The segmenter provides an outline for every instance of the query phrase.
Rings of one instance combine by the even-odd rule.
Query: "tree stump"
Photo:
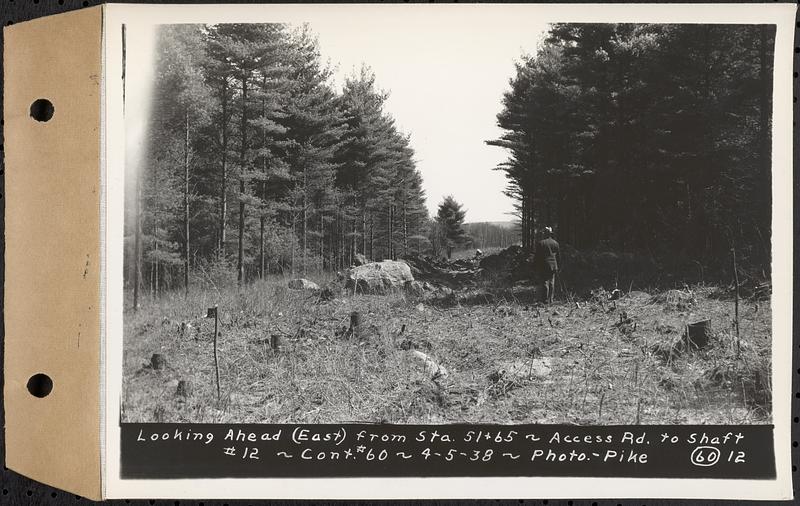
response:
[[[153,421],[157,423],[161,423],[167,420],[167,410],[163,405],[159,404],[154,408],[153,415]]]
[[[353,311],[350,316],[350,324],[349,333],[352,337],[357,338],[360,336],[361,327],[362,323],[361,315],[358,311]]]
[[[704,348],[709,344],[710,334],[710,319],[708,319],[688,324],[684,335],[684,339],[689,347],[700,349]]]
[[[180,380],[177,385],[176,394],[180,397],[189,398],[193,393],[193,385],[190,381],[184,380]]]
[[[269,345],[272,350],[276,353],[280,351],[281,350],[282,342],[280,335],[276,334],[272,334],[270,337],[269,341]]]
[[[164,355],[156,353],[151,356],[150,363],[153,370],[164,370],[167,365],[167,361]]]

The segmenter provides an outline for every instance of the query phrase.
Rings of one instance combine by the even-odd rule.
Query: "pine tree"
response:
[[[759,237],[769,213],[769,192],[761,180],[769,173],[769,158],[764,148],[770,85],[768,67],[774,34],[759,27],[730,25],[556,24],[536,54],[521,58],[497,118],[504,135],[488,143],[509,150],[509,159],[498,167],[508,178],[507,194],[517,201],[523,246],[530,247],[537,222],[555,225],[561,240],[581,248],[609,247],[620,251],[658,253],[664,257],[691,256],[692,260],[718,263],[733,240],[746,245],[752,259],[763,263],[767,249]]]
[[[143,272],[154,293],[180,285],[188,290],[191,269],[212,267],[215,275],[234,270],[228,277],[244,284],[252,272],[263,278],[271,270],[333,269],[350,265],[356,253],[395,258],[423,245],[427,218],[421,180],[408,137],[402,134],[382,108],[386,95],[374,88],[374,77],[367,71],[349,80],[339,95],[330,84],[330,70],[323,64],[315,38],[308,29],[279,24],[219,24],[163,26],[158,48],[154,101],[148,143],[147,163],[141,179],[141,234],[134,233],[143,261]],[[231,230],[236,230],[236,255],[230,255]]]
[[[149,201],[149,215],[145,221],[145,228],[150,230],[146,257],[150,264],[150,278],[154,293],[158,293],[171,266],[182,263],[184,291],[188,294],[189,286],[191,230],[191,206],[196,198],[190,189],[195,167],[192,148],[195,130],[203,127],[208,121],[208,94],[201,68],[206,57],[202,42],[203,33],[201,25],[166,25],[158,31],[160,51],[157,56],[158,71],[155,78],[154,102],[153,108],[159,112],[150,124],[150,163],[141,176],[148,179],[146,197]],[[175,246],[176,242],[181,244],[180,261]],[[176,204],[181,201],[180,212]]]
[[[345,220],[349,226],[350,254],[362,253],[371,258],[396,258],[409,252],[409,237],[423,234],[427,212],[424,205],[424,195],[409,138],[398,131],[393,119],[382,109],[388,94],[376,89],[375,76],[367,67],[363,67],[358,74],[346,79],[341,101],[347,125],[338,158],[337,184],[345,188],[351,200]]]
[[[259,202],[252,192],[251,183],[258,175],[258,169],[255,165],[256,153],[254,148],[257,144],[254,120],[258,119],[259,112],[266,109],[263,103],[259,104],[256,92],[258,85],[270,72],[272,68],[280,65],[283,54],[281,50],[284,34],[284,26],[279,24],[225,24],[215,26],[213,43],[214,53],[232,78],[232,86],[236,93],[238,124],[237,133],[238,148],[237,157],[238,201],[237,250],[236,261],[237,283],[242,284],[245,280],[246,245],[248,230],[247,207],[258,207]]]
[[[452,253],[455,248],[467,244],[470,240],[464,228],[464,223],[466,212],[458,202],[451,196],[447,196],[439,205],[436,218],[436,222],[441,231],[440,233],[444,240],[444,248],[448,259],[452,257]]]
[[[288,152],[288,162],[292,169],[293,185],[291,204],[293,211],[292,223],[299,226],[302,260],[302,272],[306,273],[309,262],[309,238],[316,241],[317,260],[312,263],[322,262],[324,254],[325,224],[330,218],[331,208],[334,197],[335,164],[333,158],[340,145],[340,138],[344,131],[344,122],[333,91],[327,83],[330,71],[321,64],[317,43],[306,28],[292,33],[289,78],[293,81],[289,91],[290,99],[284,123],[292,133],[292,142]]]

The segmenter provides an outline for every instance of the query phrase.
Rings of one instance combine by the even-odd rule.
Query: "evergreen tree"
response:
[[[370,258],[393,258],[409,253],[409,237],[422,234],[427,216],[420,176],[414,161],[409,139],[398,131],[392,118],[382,110],[387,94],[376,89],[374,74],[364,66],[358,75],[346,79],[341,101],[347,125],[338,158],[337,184],[345,189],[350,200],[346,219],[350,232],[350,254],[361,253]]]
[[[201,64],[206,58],[202,43],[203,31],[200,25],[168,25],[161,28],[158,33],[160,50],[157,56],[153,109],[159,113],[150,122],[149,162],[140,176],[144,179],[147,215],[144,222],[147,250],[145,257],[149,264],[152,291],[157,294],[163,285],[169,283],[172,267],[182,264],[184,290],[188,293],[189,285],[191,230],[191,209],[196,197],[192,190],[192,182],[196,165],[193,147],[196,132],[208,122],[208,103],[209,91],[205,85]]]
[[[408,139],[382,109],[386,94],[375,89],[373,76],[366,70],[346,82],[342,93],[336,93],[330,82],[330,71],[322,62],[316,40],[307,27],[296,28],[281,24],[222,24],[218,25],[172,25],[161,27],[157,51],[154,101],[148,133],[147,163],[139,177],[141,197],[131,197],[142,210],[132,235],[144,262],[141,269],[132,268],[128,278],[149,279],[152,293],[182,285],[187,291],[194,271],[208,279],[208,268],[242,284],[257,274],[260,278],[273,271],[343,268],[351,264],[356,253],[392,258],[423,248],[427,217],[422,183]]]
[[[722,267],[732,242],[744,248],[752,265],[769,263],[769,245],[761,231],[769,229],[770,192],[767,188],[770,171],[770,158],[766,145],[769,122],[773,28],[736,25],[555,24],[537,53],[521,58],[497,119],[504,134],[488,143],[506,149],[510,157],[498,167],[508,178],[507,194],[515,199],[520,220],[523,246],[531,248],[537,222],[555,224],[560,239],[579,248],[604,248],[655,255],[672,260],[681,257]]]
[[[464,227],[464,222],[466,213],[461,204],[456,201],[452,196],[447,196],[439,205],[436,218],[436,222],[439,228],[447,258],[451,258],[454,249],[469,243],[470,239]]]
[[[333,158],[339,146],[344,129],[344,122],[333,91],[327,83],[331,71],[322,66],[316,41],[307,29],[294,31],[291,42],[293,54],[291,61],[290,75],[292,84],[285,123],[292,134],[288,163],[292,167],[293,183],[291,205],[294,212],[292,223],[299,227],[302,257],[302,273],[308,269],[310,251],[315,250],[317,254],[312,262],[320,267],[325,251],[325,224],[330,221],[334,196],[335,163]]]

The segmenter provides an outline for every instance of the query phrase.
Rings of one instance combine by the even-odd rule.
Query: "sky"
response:
[[[355,18],[350,25],[339,22],[314,21],[309,25],[317,35],[323,57],[337,68],[333,78],[340,85],[346,76],[358,72],[363,62],[375,72],[377,86],[390,93],[384,109],[395,118],[398,128],[410,136],[431,214],[435,214],[438,205],[446,195],[451,195],[467,209],[467,222],[507,221],[512,219],[513,201],[502,193],[506,185],[504,173],[491,170],[508,157],[503,149],[486,145],[485,141],[499,137],[503,133],[496,125],[496,116],[502,109],[502,96],[515,72],[514,63],[525,53],[534,53],[549,25],[528,18],[504,19],[502,23],[492,23],[473,17],[449,24],[441,23],[442,17],[420,17],[412,24],[387,17],[364,23]]]

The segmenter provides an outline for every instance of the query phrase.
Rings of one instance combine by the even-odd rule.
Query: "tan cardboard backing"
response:
[[[100,175],[102,6],[40,19],[5,28],[5,154],[6,158],[5,359],[5,419],[7,467],[36,480],[93,499],[101,499],[100,322]],[[53,379],[53,391],[45,398],[36,398],[27,391],[28,378],[37,373],[45,373]],[[55,113],[49,122],[36,122],[29,114],[31,102],[42,97],[53,102]]]

